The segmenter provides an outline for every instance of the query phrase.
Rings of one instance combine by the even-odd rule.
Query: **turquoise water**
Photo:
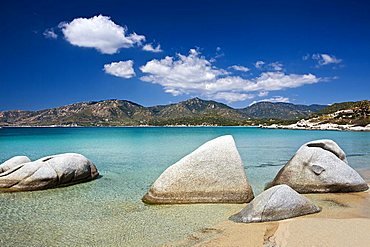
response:
[[[75,152],[83,154],[95,163],[102,177],[94,181],[63,188],[42,191],[0,194],[0,246],[155,246],[185,238],[193,232],[206,227],[211,227],[219,222],[226,220],[231,213],[241,205],[195,205],[149,206],[143,204],[140,199],[163,170],[208,140],[224,134],[232,134],[245,165],[248,178],[256,194],[261,192],[265,183],[273,179],[278,170],[285,164],[302,144],[310,140],[326,138],[335,140],[346,152],[351,166],[357,169],[370,168],[370,133],[352,132],[275,130],[244,127],[196,127],[192,128],[6,128],[0,129],[0,163],[15,155],[26,155],[33,159],[52,154],[68,152]]]

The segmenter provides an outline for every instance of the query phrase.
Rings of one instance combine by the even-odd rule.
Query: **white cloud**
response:
[[[160,44],[159,44],[155,47],[154,48],[152,44],[147,44],[145,45],[144,45],[142,49],[145,51],[153,52],[154,53],[158,53],[164,51],[161,48]]]
[[[73,45],[81,47],[95,48],[102,53],[107,54],[112,54],[117,53],[120,48],[128,48],[134,46],[135,44],[140,45],[145,40],[145,36],[134,33],[130,34],[127,34],[127,28],[117,25],[109,17],[100,15],[89,18],[77,18],[69,23],[60,23],[59,26],[61,28],[66,40]]]
[[[321,66],[331,64],[338,64],[342,62],[342,59],[339,59],[332,55],[326,54],[313,54],[311,57],[312,59],[317,61],[319,66]]]
[[[266,63],[263,61],[256,61],[255,66],[257,69],[263,68],[261,67]]]
[[[306,84],[311,84],[319,82],[321,80],[312,74],[286,74],[282,72],[263,72],[257,77],[250,79],[245,79],[241,77],[237,76],[228,76],[219,78],[211,84],[207,84],[207,89],[217,89],[219,88],[231,90],[241,90],[250,92],[253,91],[273,91],[280,90],[288,88],[294,88],[302,86]]]
[[[270,92],[264,91],[260,91],[258,94],[259,97],[266,97],[269,93]]]
[[[112,63],[104,65],[104,71],[108,74],[115,75],[113,76],[124,78],[126,79],[131,78],[136,75],[135,74],[133,67],[133,62],[132,60],[128,60],[126,61],[112,62]]]
[[[216,62],[218,58],[224,57],[225,56],[224,52],[223,52],[221,47],[216,47],[216,51],[214,57],[212,57],[209,61],[212,63]]]
[[[222,51],[221,47],[217,47],[216,50],[216,52],[215,59],[225,56],[224,52]]]
[[[255,97],[253,94],[242,93],[234,92],[219,92],[212,95],[211,96],[212,99],[219,100],[224,100],[228,102],[232,102],[243,101],[247,99],[251,99]]]
[[[55,33],[53,28],[48,28],[50,29],[46,29],[43,33],[44,37],[51,39],[57,39],[58,35]]]
[[[140,45],[142,45],[142,41],[143,43],[146,39],[144,35],[139,35],[134,32],[131,34],[127,36],[129,37],[127,37],[129,41],[129,43],[133,42],[131,43],[133,44],[128,46],[128,44],[124,46],[121,47],[127,48],[131,47],[135,44]]]
[[[228,67],[237,71],[248,72],[250,69],[244,66],[238,65],[235,65]]]
[[[263,72],[257,77],[249,79],[243,78],[239,76],[232,76],[226,71],[216,67],[196,50],[192,48],[188,55],[177,54],[177,58],[168,56],[160,60],[154,59],[139,68],[145,75],[139,79],[163,86],[166,92],[176,96],[183,94],[194,94],[209,98],[218,99],[223,99],[230,102],[249,99],[256,93],[265,94],[269,91],[275,91],[290,88],[294,88],[309,84],[318,83],[321,79],[312,74],[287,74],[281,71]]]
[[[250,106],[256,103],[263,102],[270,102],[274,103],[279,102],[288,103],[290,102],[289,98],[280,96],[275,96],[270,98],[269,98],[256,101],[253,101],[250,105]]]
[[[276,71],[280,71],[283,70],[283,64],[282,64],[279,62],[272,62],[274,63],[270,63],[269,65],[272,69]]]
[[[289,98],[280,96],[274,96],[274,97],[262,100],[262,101],[275,102],[279,102],[288,103],[290,102]]]
[[[183,93],[187,93],[187,88],[193,88],[202,87],[200,81],[204,83],[214,81],[217,77],[226,73],[225,71],[214,68],[208,60],[201,56],[197,50],[191,49],[188,56],[178,54],[178,58],[176,61],[173,57],[167,56],[163,59],[159,60],[155,59],[148,62],[143,66],[140,67],[140,70],[148,75],[142,77],[142,80],[159,84],[165,87],[165,89],[172,88],[177,88],[180,92],[184,88]]]
[[[330,64],[337,64],[341,63],[342,60],[337,58],[334,56],[333,56],[326,54],[321,54],[322,59],[322,63],[323,65]]]

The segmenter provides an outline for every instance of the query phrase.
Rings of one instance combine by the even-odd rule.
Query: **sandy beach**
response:
[[[227,220],[211,228],[206,228],[188,236],[186,239],[166,245],[164,246],[206,246],[210,247],[219,246],[235,247],[242,246],[262,246],[266,247],[289,246],[293,247],[300,246],[326,246],[369,246],[370,240],[370,190],[364,192],[350,193],[305,194],[307,197],[323,209],[320,213],[280,221],[248,224],[242,223],[237,223]],[[370,179],[370,170],[359,170],[364,179],[369,183]],[[246,205],[240,205],[240,209],[236,210],[235,214]]]

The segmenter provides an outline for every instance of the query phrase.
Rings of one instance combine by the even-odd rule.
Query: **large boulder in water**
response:
[[[280,170],[275,178],[267,187],[268,187],[280,184],[287,184],[299,193],[313,193],[336,192],[350,192],[363,191],[368,189],[368,185],[354,169],[349,166],[344,152],[333,140],[317,140],[315,141],[309,142],[300,147],[300,148],[288,163]]]
[[[14,156],[0,165],[0,173],[4,172],[12,168],[22,164],[24,163],[31,162],[31,160],[26,156]]]
[[[248,202],[253,199],[253,192],[251,187],[248,183],[243,164],[239,154],[235,145],[234,138],[230,135],[225,135],[212,140],[206,143],[165,170],[150,188],[147,194],[143,198],[143,202],[151,204],[199,203],[243,203]]]
[[[263,192],[254,199],[242,210],[238,213],[230,217],[230,220],[237,222],[249,223],[256,222],[274,221],[320,212],[321,209],[305,197],[301,195],[288,186],[286,185],[277,185]]]
[[[4,169],[0,174],[0,190],[5,191],[21,191],[45,189],[88,181],[98,177],[98,172],[95,166],[92,162],[82,155],[73,153],[65,153],[67,154],[62,154],[45,157],[35,161],[31,162],[24,158],[24,163],[19,162],[20,158],[17,159],[17,162],[14,162],[15,157],[5,162],[0,167]],[[12,165],[8,166],[10,162]],[[14,164],[18,162],[15,166]]]

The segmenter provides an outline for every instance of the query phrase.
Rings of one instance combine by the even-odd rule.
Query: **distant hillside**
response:
[[[336,103],[325,108],[315,114],[309,121],[312,122],[324,124],[327,123],[346,125],[365,126],[370,124],[370,101],[366,100],[362,100],[364,101],[350,102]]]
[[[241,110],[247,116],[254,119],[261,119],[265,118],[278,119],[285,119],[289,120],[294,119],[298,119],[310,116],[310,115],[323,109],[328,106],[320,105],[297,105],[290,103],[282,103],[260,102],[250,106]]]
[[[336,112],[342,110],[352,109],[358,107],[359,107],[365,102],[370,102],[366,100],[362,100],[364,101],[350,102],[335,103],[319,111],[318,110],[318,114],[328,114]]]
[[[147,108],[157,117],[163,119],[172,119],[182,117],[208,116],[220,116],[226,118],[235,118],[242,119],[243,117],[241,113],[237,110],[230,107],[222,103],[214,101],[203,100],[198,98],[193,98],[191,99],[174,104],[149,107]]]
[[[235,109],[224,104],[215,101],[194,98],[174,104],[145,107],[130,101],[113,99],[94,102],[83,102],[55,108],[36,111],[22,111],[20,110],[0,112],[0,126],[48,126],[52,125],[75,126],[121,126],[144,125],[242,125],[258,124],[264,121],[272,121],[269,119],[275,119],[276,121],[301,119],[321,110],[326,106],[316,105],[305,106],[286,103],[280,103],[260,102],[242,109]]]
[[[82,126],[103,124],[109,121],[110,125],[122,125],[122,123],[126,123],[127,125],[139,123],[141,119],[146,119],[151,116],[151,112],[144,107],[130,101],[118,100],[104,100],[106,101],[94,102],[86,102],[73,104],[56,108],[49,109],[31,112],[15,111],[11,111],[0,113],[0,123],[6,123],[9,125],[64,125],[77,124]]]

